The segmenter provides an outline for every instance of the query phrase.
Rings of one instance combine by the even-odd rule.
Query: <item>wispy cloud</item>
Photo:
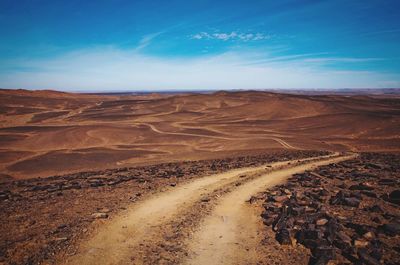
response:
[[[378,35],[391,34],[400,33],[400,29],[387,29],[385,30],[375,31],[362,33],[361,36],[371,36]]]
[[[230,40],[251,41],[267,40],[272,38],[274,36],[273,35],[261,33],[244,33],[233,31],[232,32],[226,33],[219,33],[221,32],[214,33],[202,32],[192,35],[191,38],[194,39],[199,40],[204,39],[213,40],[211,39],[218,40],[226,41]]]
[[[57,57],[15,61],[7,65],[14,70],[0,72],[0,87],[7,88],[24,88],[39,89],[48,88],[70,90],[140,90],[147,89],[160,90],[183,89],[254,89],[277,88],[332,88],[379,87],[400,82],[400,76],[370,71],[338,71],[310,63],[305,62],[301,56],[297,59],[294,57],[289,60],[273,61],[268,62],[265,54],[249,54],[241,52],[230,52],[217,55],[186,58],[156,57],[146,55],[135,50],[128,51],[110,47],[100,47],[96,49],[84,50],[79,50]],[[263,59],[265,60],[263,64],[255,64]]]
[[[164,32],[155,32],[157,33],[150,34],[143,36],[141,40],[139,42],[135,49],[137,51],[139,51],[145,48],[150,45],[151,42],[157,37],[163,33]]]
[[[384,60],[383,58],[367,58],[347,57],[322,57],[320,58],[310,58],[304,59],[304,62],[321,63],[334,63],[339,62],[350,63],[369,62]]]

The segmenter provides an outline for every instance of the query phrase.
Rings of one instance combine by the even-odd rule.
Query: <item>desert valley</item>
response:
[[[277,149],[286,150],[304,150],[353,151],[361,152],[376,151],[400,151],[400,97],[391,95],[354,96],[328,95],[296,95],[262,92],[219,92],[204,94],[170,94],[112,95],[78,94],[49,91],[0,90],[1,122],[0,134],[1,138],[0,164],[3,179],[9,177],[20,179],[49,176],[82,171],[187,160],[218,158],[225,156],[249,154]]]
[[[400,153],[400,97],[396,94],[358,94],[324,93],[318,94],[251,91],[226,91],[202,93],[82,94],[52,91],[0,90],[0,208],[0,264],[354,264],[398,264],[400,260]]]

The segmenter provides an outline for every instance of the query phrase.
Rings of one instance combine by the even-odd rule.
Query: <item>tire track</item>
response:
[[[268,173],[245,183],[218,200],[217,204],[212,213],[204,219],[196,233],[189,239],[189,256],[183,263],[192,265],[203,264],[257,264],[261,261],[260,254],[257,249],[262,239],[260,232],[262,228],[262,221],[247,203],[251,196],[263,191],[267,188],[283,182],[289,177],[294,174],[303,172],[319,166],[335,163],[353,158],[355,155],[348,155],[331,158],[326,158],[319,161],[310,162],[303,165],[298,165]]]
[[[92,237],[85,242],[82,242],[76,255],[68,258],[63,264],[132,264],[131,258],[134,254],[140,243],[155,229],[162,226],[170,221],[175,219],[183,212],[204,196],[217,189],[225,186],[235,181],[245,174],[258,174],[281,167],[285,165],[299,161],[310,160],[309,159],[297,160],[273,163],[273,164],[256,167],[237,169],[222,173],[200,178],[178,187],[171,188],[165,192],[155,195],[133,206],[124,213],[114,218],[98,229]]]

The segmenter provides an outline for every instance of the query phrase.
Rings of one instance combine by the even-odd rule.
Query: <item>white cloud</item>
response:
[[[112,47],[100,47],[96,49],[75,51],[55,58],[14,61],[7,64],[9,68],[14,70],[0,72],[0,87],[7,88],[51,89],[96,91],[101,90],[142,90],[203,89],[256,89],[279,88],[334,88],[381,87],[400,81],[400,76],[369,71],[336,71],[307,62],[295,57],[291,60],[273,61],[272,55],[270,63],[264,54],[232,52],[217,55],[192,58],[164,58],[148,56],[134,50],[129,51],[117,49]],[[14,69],[30,69],[28,71]],[[263,59],[263,63],[257,63]]]
[[[320,63],[332,63],[339,62],[352,63],[367,62],[383,60],[382,58],[362,58],[344,57],[324,57],[320,58],[311,58],[302,60],[305,62]]]
[[[202,32],[192,35],[191,38],[196,40],[207,39],[221,40],[225,41],[232,40],[251,41],[255,41],[271,39],[273,36],[268,34],[260,33],[243,33],[232,31],[234,32],[226,33],[218,33],[220,32],[214,33]]]
[[[134,49],[137,51],[139,51],[143,49],[149,45],[153,40],[154,39],[163,33],[164,32],[157,32],[152,34],[146,35],[140,40],[136,48]]]

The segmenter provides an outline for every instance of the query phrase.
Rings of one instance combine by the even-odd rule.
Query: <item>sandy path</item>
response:
[[[264,166],[257,167],[243,168],[209,176],[198,179],[178,187],[172,188],[165,192],[155,195],[144,201],[139,203],[126,211],[126,213],[117,216],[98,230],[93,237],[86,242],[82,243],[77,254],[67,260],[64,264],[130,264],[130,258],[134,253],[133,248],[143,240],[148,232],[153,228],[161,225],[174,218],[173,217],[196,201],[200,200],[202,196],[218,188],[228,184],[238,179],[241,175],[246,174],[262,172],[268,169]],[[295,161],[289,161],[270,164],[272,168],[281,166]]]
[[[202,251],[193,257],[192,264],[202,264],[210,258],[215,259],[215,246],[209,246],[218,240],[215,236],[222,231],[225,244],[220,245],[219,258],[223,259],[231,250],[231,243],[237,239],[236,234],[238,222],[236,216],[242,216],[241,208],[238,202],[243,202],[251,195],[265,188],[268,184],[272,185],[281,181],[292,174],[309,168],[314,165],[325,164],[337,161],[343,158],[333,158],[327,156],[318,158],[323,162],[307,163],[306,165],[292,167],[296,163],[317,158],[272,163],[269,167],[263,166],[238,169],[197,179],[187,183],[152,196],[138,203],[107,222],[98,229],[88,241],[82,242],[76,255],[68,258],[63,264],[133,264],[131,257],[135,256],[135,252],[139,245],[151,237],[151,232],[165,224],[176,219],[185,209],[189,209],[196,202],[206,195],[239,179],[244,175],[257,174],[263,177],[258,177],[230,193],[218,205],[215,212],[201,227],[201,233],[194,243],[194,249]],[[229,220],[229,226],[220,220]],[[288,169],[281,169],[291,167]]]
[[[197,232],[190,240],[189,245],[189,258],[183,263],[188,264],[257,264],[259,260],[259,253],[257,253],[257,245],[259,245],[262,239],[260,233],[263,229],[261,220],[257,214],[247,202],[251,196],[263,191],[267,188],[278,184],[284,181],[293,174],[302,172],[316,167],[349,159],[355,156],[342,156],[344,157],[327,158],[322,160],[275,171],[261,176],[240,186],[236,189],[219,200],[212,214],[204,219]]]

